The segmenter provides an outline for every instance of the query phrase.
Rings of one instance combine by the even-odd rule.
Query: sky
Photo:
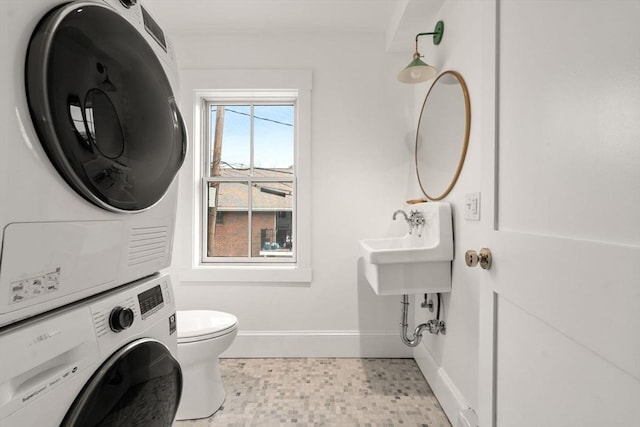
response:
[[[254,167],[269,168],[286,168],[293,165],[294,153],[294,105],[256,105],[254,109]],[[222,167],[229,165],[236,167],[248,167],[250,163],[250,135],[251,107],[247,105],[233,105],[225,107],[222,150]],[[216,108],[214,105],[211,112],[212,124],[215,123]],[[212,125],[212,135],[216,127]]]

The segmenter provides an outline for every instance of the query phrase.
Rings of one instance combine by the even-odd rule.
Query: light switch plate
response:
[[[466,193],[465,196],[465,220],[480,221],[480,193]]]

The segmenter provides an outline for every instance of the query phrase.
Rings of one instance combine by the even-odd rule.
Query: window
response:
[[[266,96],[236,97],[215,97],[206,99],[202,109],[204,128],[203,155],[203,208],[202,263],[247,263],[251,264],[296,263],[296,165],[295,161],[296,143],[296,97],[280,96],[273,92]]]
[[[179,185],[178,220],[183,225],[176,228],[173,265],[180,281],[195,283],[234,282],[249,283],[309,283],[312,278],[311,251],[311,110],[312,72],[308,70],[209,70],[181,70],[181,100],[184,118],[192,137],[185,164],[180,173]],[[217,105],[233,108],[253,106],[253,117],[225,111],[226,125],[230,123],[232,115],[253,123],[254,152],[241,162],[248,168],[242,176],[211,176],[211,163],[216,123],[212,119],[212,107]],[[261,153],[266,151],[261,146],[259,127],[267,122],[256,117],[272,119],[294,125],[284,127],[293,130],[293,161],[274,168],[293,166],[294,173],[263,176],[258,172],[270,164],[260,162]],[[232,216],[239,211],[246,212],[244,220],[246,231],[242,239],[242,256],[209,256],[208,237],[211,223],[227,226],[240,215]],[[246,196],[234,202],[227,201],[224,210],[213,194],[239,182],[245,182]],[[268,196],[271,190],[279,204],[270,206],[269,225],[257,223],[268,208],[250,199],[255,195]],[[262,107],[293,106],[293,123],[278,117],[263,116]],[[237,160],[226,156],[226,152],[231,146],[222,140],[220,157],[237,168],[226,172],[238,173]],[[251,224],[251,237],[256,239],[256,249],[249,249],[249,224]],[[210,199],[216,209],[215,218],[210,213]],[[291,200],[291,206],[282,203]],[[287,194],[292,186],[292,195]],[[244,139],[249,140],[250,132]]]

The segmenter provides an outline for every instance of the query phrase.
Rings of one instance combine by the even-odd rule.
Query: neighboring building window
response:
[[[219,211],[217,211],[216,214],[216,224],[223,224],[224,219],[223,214],[223,212]]]
[[[202,263],[296,263],[296,191],[297,167],[295,163],[296,153],[296,98],[274,96],[272,91],[268,98],[252,97],[240,99],[207,99],[202,110],[205,128],[203,146],[203,211]]]

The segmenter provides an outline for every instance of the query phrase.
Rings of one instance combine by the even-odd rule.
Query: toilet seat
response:
[[[201,341],[220,337],[234,332],[237,328],[237,317],[231,314],[223,312],[207,310],[190,310],[180,311],[177,312],[177,339],[178,343],[187,343]]]

